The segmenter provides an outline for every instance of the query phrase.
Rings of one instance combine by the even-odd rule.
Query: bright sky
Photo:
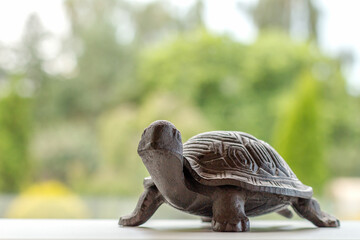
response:
[[[354,93],[360,91],[360,31],[356,30],[360,22],[360,1],[346,0],[316,0],[315,3],[321,7],[322,17],[320,23],[320,44],[324,51],[331,55],[335,55],[340,52],[345,50],[352,53],[355,61],[353,65],[345,70],[349,85],[349,90]],[[68,30],[68,26],[63,5],[63,0],[12,0],[10,1],[0,0],[0,44],[13,45],[20,39],[26,19],[32,13],[36,13],[40,18],[45,28],[49,31],[60,37],[65,35]],[[257,0],[240,0],[213,1],[207,0],[205,3],[205,20],[209,28],[216,32],[230,34],[241,41],[250,42],[256,38],[256,30],[250,20],[238,10],[237,2],[241,2],[245,4],[253,4]],[[180,1],[168,0],[180,8],[185,8],[194,2],[194,0],[184,0]],[[147,2],[152,0],[135,0],[139,2]]]

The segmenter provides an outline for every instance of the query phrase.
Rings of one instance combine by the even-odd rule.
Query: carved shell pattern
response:
[[[312,189],[300,182],[282,157],[269,144],[250,135],[242,132],[217,131],[199,134],[193,137],[184,144],[183,154],[187,161],[185,164],[196,180],[206,185],[218,186],[219,185],[234,185],[257,191],[262,191],[274,193],[307,198],[312,196]]]

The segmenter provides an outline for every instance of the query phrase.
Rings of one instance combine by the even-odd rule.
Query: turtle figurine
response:
[[[322,211],[316,199],[312,198],[313,192],[312,188],[303,184],[296,176],[284,160],[269,144],[246,133],[234,131],[216,131],[201,133],[191,138],[183,144],[180,133],[170,121],[158,120],[145,129],[138,146],[138,153],[151,176],[144,179],[144,191],[140,197],[136,207],[132,214],[120,218],[119,224],[125,226],[137,226],[146,222],[162,204],[166,203],[179,210],[202,217],[203,221],[211,222],[213,231],[238,232],[250,231],[249,217],[275,212],[286,217],[291,218],[292,212],[288,209],[289,205],[302,217],[310,221],[318,227],[337,227],[341,224],[335,217]]]

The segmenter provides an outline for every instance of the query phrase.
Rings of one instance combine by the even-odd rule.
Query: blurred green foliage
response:
[[[308,39],[304,41],[294,40],[289,34],[288,25],[275,23],[271,26],[259,24],[259,35],[253,43],[245,44],[225,35],[214,34],[207,29],[203,21],[201,0],[197,2],[184,14],[177,14],[167,2],[152,2],[145,4],[137,4],[126,1],[68,0],[65,4],[71,32],[61,40],[58,55],[52,58],[43,55],[41,45],[53,37],[42,28],[39,18],[33,16],[29,19],[24,36],[16,52],[17,68],[7,69],[0,66],[1,80],[9,85],[14,74],[25,77],[26,81],[19,81],[20,88],[28,89],[26,97],[13,89],[11,93],[0,97],[0,190],[5,192],[16,191],[28,181],[29,168],[32,169],[30,181],[54,179],[62,181],[79,193],[85,194],[134,195],[142,190],[142,178],[148,174],[136,152],[138,142],[144,128],[155,119],[166,119],[172,121],[182,133],[183,141],[200,132],[212,130],[235,130],[248,132],[274,145],[303,182],[321,190],[326,178],[344,175],[360,176],[360,169],[356,162],[360,153],[360,130],[358,126],[360,99],[348,94],[339,59],[327,56],[321,52],[314,39],[317,32],[312,28]],[[59,59],[71,66],[70,70],[57,70]],[[259,9],[249,14],[262,15],[264,7],[260,4]],[[316,21],[316,15],[311,15],[311,21]]]
[[[2,88],[2,96],[0,99],[0,191],[11,192],[15,192],[21,189],[27,181],[30,173],[29,140],[31,130],[30,107],[30,100],[20,96],[18,91],[21,85],[22,77],[20,76],[10,76],[7,85]]]
[[[269,141],[272,136],[272,129],[277,114],[278,102],[282,100],[282,96],[288,93],[303,71],[315,68],[319,64],[323,64],[325,68],[330,69],[336,67],[314,47],[305,43],[297,43],[293,41],[286,35],[279,32],[266,32],[259,36],[256,42],[250,45],[241,44],[225,36],[215,36],[203,30],[199,32],[192,32],[176,38],[175,40],[154,49],[149,50],[140,63],[138,79],[144,90],[139,93],[146,101],[146,92],[152,92],[156,90],[168,91],[197,105],[217,128],[248,131]]]
[[[274,146],[282,155],[286,159],[290,166],[296,170],[296,175],[306,184],[311,185],[315,190],[320,190],[329,171],[324,160],[324,133],[322,117],[322,108],[320,100],[320,93],[318,89],[320,84],[310,73],[306,73],[299,79],[298,86],[293,90],[294,93],[289,102],[286,110],[284,116],[279,118],[278,125],[275,129],[275,141]]]

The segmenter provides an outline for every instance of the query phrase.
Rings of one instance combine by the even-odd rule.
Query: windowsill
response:
[[[210,228],[210,223],[201,223],[200,220],[151,220],[140,227],[121,227],[117,225],[117,220],[50,220],[44,219],[38,220],[26,219],[0,219],[0,239],[87,239],[99,239],[103,240],[112,239],[209,239],[308,239],[360,239],[360,221],[341,221],[341,228],[317,228],[307,221],[259,221],[253,220],[250,222],[251,226],[251,232],[245,233],[222,233],[212,232]]]

